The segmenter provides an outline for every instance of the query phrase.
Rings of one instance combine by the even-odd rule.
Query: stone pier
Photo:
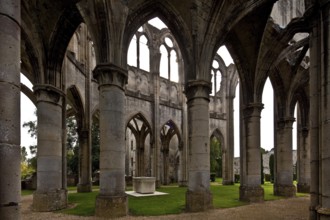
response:
[[[188,132],[189,138],[188,147],[189,149],[188,156],[188,190],[186,194],[186,210],[190,212],[204,211],[212,207],[212,195],[210,191],[210,157],[209,134],[209,102],[210,84],[204,81],[197,80],[188,82],[186,94],[187,98],[189,131]]]
[[[241,183],[240,188],[240,200],[250,202],[262,202],[264,199],[264,191],[261,185],[261,165],[260,132],[260,119],[261,111],[263,108],[263,103],[252,103],[244,108],[243,112],[242,131],[242,135],[243,139],[241,143],[241,154],[240,158],[241,168],[240,172],[241,172],[240,178]]]
[[[80,165],[79,172],[79,182],[77,187],[77,191],[80,192],[90,192],[92,191],[91,172],[91,137],[90,130],[83,130],[79,132],[78,131],[79,141],[80,152],[79,167]]]
[[[20,26],[21,18],[20,8],[21,2],[18,0],[2,0],[0,3],[0,59],[0,98],[1,102],[0,107],[0,171],[1,175],[0,182],[0,219],[21,219],[20,206],[21,197],[20,170],[21,155],[20,142],[20,44],[21,30]]]
[[[98,64],[94,71],[94,77],[99,81],[100,115],[100,192],[96,199],[95,211],[95,215],[99,217],[109,218],[109,217],[113,218],[127,215],[128,211],[128,205],[127,196],[125,193],[125,124],[124,115],[125,97],[124,86],[127,82],[127,71],[119,67],[112,64]]]
[[[293,184],[293,169],[292,146],[292,126],[295,119],[287,117],[289,118],[280,119],[277,124],[276,137],[277,139],[275,149],[275,160],[276,168],[274,188],[274,195],[280,196],[291,197],[295,196],[296,192],[296,188]]]
[[[36,211],[52,211],[62,209],[67,206],[67,192],[62,185],[62,110],[63,92],[56,88],[50,85],[37,85],[33,88],[37,98],[38,135],[37,136],[38,140],[37,167],[37,189],[33,195],[33,209]]]

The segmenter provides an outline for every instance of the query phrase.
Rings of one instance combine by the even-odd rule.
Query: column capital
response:
[[[261,103],[250,103],[246,105],[243,108],[243,115],[245,118],[248,117],[260,117],[262,109],[264,108],[264,105]]]
[[[188,102],[196,98],[203,98],[209,101],[209,95],[211,92],[211,83],[207,81],[203,80],[189,80],[187,84],[186,85],[185,91]]]
[[[35,96],[36,94],[37,103],[40,102],[47,102],[58,105],[62,106],[62,102],[65,95],[63,91],[51,85],[43,85],[39,84],[34,86],[33,85],[33,89]]]
[[[98,82],[100,86],[116,86],[123,90],[124,90],[124,86],[127,84],[128,76],[128,71],[125,69],[111,63],[102,63],[97,65],[93,71],[93,76]]]
[[[295,123],[295,118],[293,117],[286,117],[278,119],[277,124],[279,129],[290,128],[292,128],[294,121]]]

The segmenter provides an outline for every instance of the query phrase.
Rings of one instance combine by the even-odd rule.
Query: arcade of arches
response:
[[[156,176],[157,186],[174,182],[187,187],[186,198],[186,212],[204,211],[212,207],[212,195],[210,191],[210,138],[215,138],[221,142],[223,184],[234,184],[234,125],[233,102],[236,95],[240,101],[240,186],[239,197],[241,201],[256,202],[263,201],[264,192],[261,186],[260,131],[260,118],[263,107],[262,100],[263,87],[267,78],[271,81],[274,92],[274,141],[275,167],[274,194],[289,197],[295,196],[296,191],[310,192],[310,219],[330,219],[330,170],[329,109],[330,98],[328,77],[330,73],[329,46],[330,24],[330,0],[249,0],[245,1],[215,0],[182,0],[178,1],[144,0],[60,0],[56,1],[42,0],[36,1],[2,0],[0,4],[0,172],[2,176],[0,180],[0,219],[21,219],[20,200],[20,111],[24,111],[24,106],[20,106],[20,92],[24,93],[36,104],[38,123],[37,188],[33,195],[33,208],[36,212],[57,210],[67,207],[65,129],[65,118],[72,114],[77,119],[80,153],[78,192],[91,192],[91,130],[92,118],[97,118],[100,125],[100,190],[95,202],[95,215],[102,217],[116,217],[128,215],[128,201],[125,192],[125,176]],[[298,179],[297,189],[293,182],[292,155],[292,123],[297,121]],[[226,46],[236,64],[226,65],[223,59],[217,52],[221,46]],[[33,84],[33,92],[20,83],[20,73],[24,74]],[[149,21],[157,16],[168,27],[158,28]],[[294,108],[298,105],[298,117],[294,119]],[[240,86],[240,94],[235,94],[236,86]]]

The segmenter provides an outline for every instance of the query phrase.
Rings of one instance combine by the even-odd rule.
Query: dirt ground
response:
[[[174,220],[178,219],[183,220],[211,220],[215,219],[220,220],[284,220],[307,220],[309,215],[308,209],[309,205],[309,197],[302,197],[298,198],[285,199],[254,204],[234,208],[224,209],[213,209],[206,212],[194,213],[187,213],[176,215],[171,215],[152,217],[139,217],[129,216],[122,218],[118,218],[121,220],[131,220],[135,219],[140,220],[163,219],[170,220]],[[31,212],[32,196],[24,196],[22,199],[22,219],[25,220],[54,220],[52,219],[61,220],[101,220],[101,218],[93,217],[81,217],[49,212]]]

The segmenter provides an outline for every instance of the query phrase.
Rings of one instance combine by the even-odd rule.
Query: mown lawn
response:
[[[187,189],[186,187],[168,186],[164,186],[157,189],[157,191],[168,193],[167,195],[144,197],[136,197],[128,196],[129,208],[130,215],[141,216],[152,216],[172,214],[176,214],[184,212],[185,204],[185,196]],[[227,208],[245,205],[248,203],[239,201],[239,184],[225,186],[221,185],[221,180],[217,179],[216,182],[211,183],[210,189],[213,195],[213,202],[214,208]],[[62,210],[60,212],[68,214],[86,216],[94,215],[95,198],[99,192],[95,191],[90,193],[70,193],[69,196],[70,209]],[[281,199],[283,197],[273,196],[273,184],[266,182],[263,186],[265,193],[265,201]],[[297,196],[306,196],[306,194],[297,193]]]

